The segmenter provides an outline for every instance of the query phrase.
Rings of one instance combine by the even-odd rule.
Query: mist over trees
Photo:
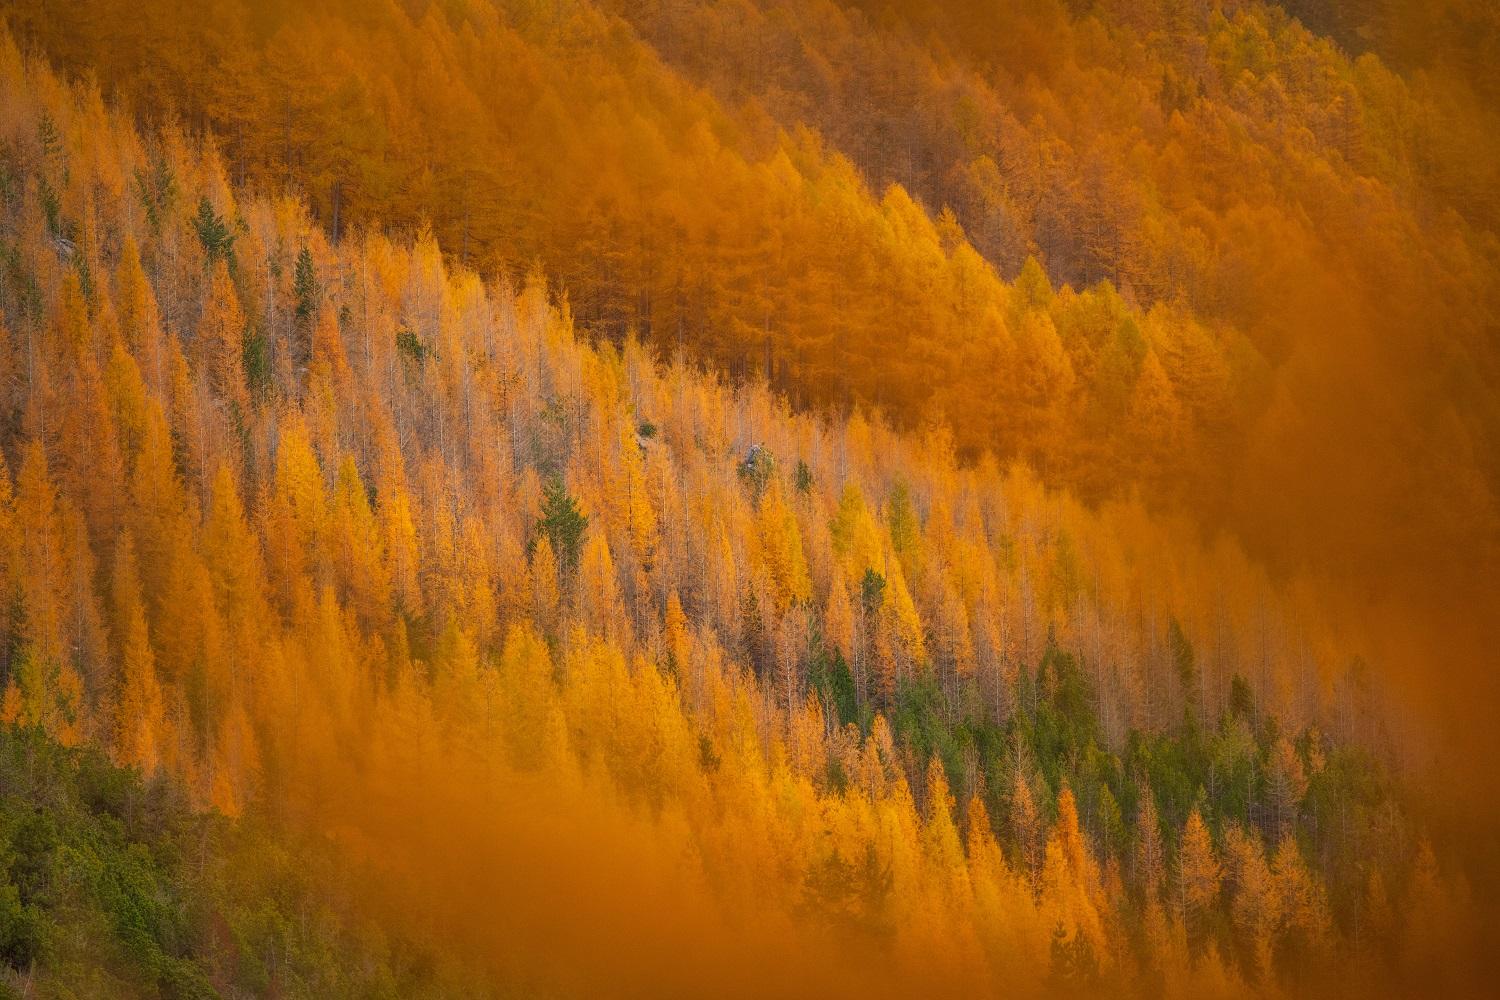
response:
[[[1418,677],[1482,702],[1470,650],[1401,600],[1441,578],[1433,603],[1454,618],[1483,619],[1496,546],[1494,141],[1485,85],[1406,69],[1390,33],[1327,40],[1269,5],[757,3],[35,4],[19,0],[0,45],[0,592],[0,772],[32,754],[65,791],[27,820],[35,771],[0,806],[7,884],[0,887],[0,979],[95,995],[653,993],[1360,995],[1465,989],[1482,969],[1487,864],[1421,783],[1443,732],[1419,712],[1386,634],[1423,639]],[[97,880],[60,896],[49,872],[86,840],[111,873],[135,844],[183,921],[130,922],[140,884]],[[106,985],[87,985],[70,921],[125,945]],[[302,880],[274,859],[281,843],[319,860]],[[200,830],[204,862],[178,865],[178,829]],[[153,795],[172,829],[131,804]]]

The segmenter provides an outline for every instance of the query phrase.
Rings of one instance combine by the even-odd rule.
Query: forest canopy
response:
[[[60,995],[450,995],[727,993],[1329,995],[1463,990],[1482,970],[1497,878],[1492,835],[1493,645],[1500,609],[1500,419],[1494,22],[1481,5],[1195,3],[593,2],[15,2],[0,40],[0,766],[0,803],[0,988]]]

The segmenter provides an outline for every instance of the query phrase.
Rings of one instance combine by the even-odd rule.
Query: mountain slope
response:
[[[296,837],[330,838],[356,867],[353,912],[480,967],[507,989],[563,994],[965,993],[1002,985],[1017,992],[1402,991],[1465,986],[1475,972],[1476,918],[1462,885],[1484,863],[1451,840],[1402,770],[1424,734],[1398,730],[1365,639],[1312,579],[1278,582],[1225,538],[1205,547],[1190,526],[1129,501],[1089,506],[989,457],[963,463],[941,422],[903,433],[869,417],[795,411],[762,383],[730,383],[680,359],[663,366],[640,341],[584,338],[542,273],[490,283],[443,255],[439,242],[364,231],[332,242],[299,201],[233,186],[213,143],[177,129],[147,133],[88,86],[67,84],[9,44],[0,48],[0,228],[5,264],[0,345],[0,580],[6,591],[3,718],[183,783],[197,805]],[[1050,295],[1037,274],[1005,294]]]
[[[1429,37],[1451,39],[1416,65],[1394,53],[1426,30],[1389,28],[1395,69],[1370,52],[1356,58],[1267,4],[692,3],[123,3],[35,4],[20,0],[7,13],[21,39],[153,122],[177,112],[190,131],[210,127],[221,142],[227,179],[273,196],[295,190],[333,237],[367,226],[416,238],[427,224],[443,250],[485,276],[544,268],[583,330],[620,341],[631,330],[659,358],[683,354],[738,378],[763,377],[799,405],[876,407],[900,427],[947,422],[961,457],[1024,458],[1047,482],[1095,503],[1140,494],[1154,510],[1182,511],[1207,538],[1223,530],[1282,579],[1306,571],[1373,649],[1367,658],[1443,742],[1449,771],[1496,748],[1484,711],[1500,692],[1490,663],[1500,621],[1496,318],[1496,128],[1469,50],[1488,36],[1456,30],[1463,3]],[[1451,796],[1479,806],[1500,796]]]
[[[1155,500],[1178,501],[1209,527],[1230,526],[1270,560],[1412,585],[1401,598],[1461,571],[1466,597],[1500,564],[1497,476],[1495,224],[1500,207],[1492,114],[1430,74],[1397,75],[1372,55],[1354,60],[1271,5],[869,3],[549,4],[123,4],[97,0],[64,8],[16,3],[11,21],[63,67],[89,73],[144,112],[172,108],[221,136],[233,179],[299,187],[334,235],[351,223],[431,224],[442,246],[483,271],[544,263],[589,329],[618,336],[630,328],[665,354],[683,347],[736,373],[761,371],[800,400],[875,402],[904,424],[941,411],[966,450],[1025,456],[1050,478],[1096,499],[1141,484]],[[1016,281],[1031,254],[1054,285],[1093,290],[1055,303]],[[1135,436],[1133,398],[1156,392],[1159,426]]]

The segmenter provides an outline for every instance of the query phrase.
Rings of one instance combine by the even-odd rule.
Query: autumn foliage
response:
[[[1392,224],[1432,248],[1410,288],[1444,287],[1434,350],[1476,361],[1431,431],[1380,427],[1415,450],[1439,440],[1440,545],[1493,543],[1493,470],[1478,459],[1495,426],[1465,402],[1490,390],[1482,320],[1494,296],[1489,210],[1406,202],[1423,123],[1389,118],[1418,99],[1373,56],[1352,62],[1285,18],[1248,3],[1160,30],[1206,28],[1217,91],[1198,94],[1129,11],[1034,14],[1068,41],[1022,76],[986,73],[1003,54],[959,44],[922,57],[920,17],[893,26],[833,5],[422,5],[82,5],[65,13],[21,3],[0,46],[0,658],[4,720],[68,745],[91,743],[205,808],[323,841],[363,874],[353,908],[485,971],[494,985],[582,995],[1153,993],[1182,996],[1423,990],[1469,983],[1481,937],[1462,844],[1449,851],[1408,779],[1420,758],[1349,606],[1327,596],[1328,563],[1295,574],[1219,475],[1289,485],[1319,456],[1288,456],[1281,441],[1360,414],[1310,406],[1303,374],[1333,347],[1276,340],[1341,322],[1360,345],[1413,318],[1361,297],[1355,318],[1327,298],[1331,274],[1374,289],[1397,252],[1362,236]],[[918,140],[877,142],[845,160],[814,131],[778,125],[796,113],[830,130],[856,84],[836,78],[833,48],[878,40],[912,90],[870,105],[918,116],[933,94],[963,94]],[[1137,135],[1082,114],[1084,57],[1104,48],[1150,110]],[[1199,171],[1236,172],[1255,153],[1302,171],[1306,201],[1231,204]],[[743,93],[750,71],[694,56],[696,32],[723,31],[740,59],[788,59],[821,74],[803,90]],[[1263,271],[1311,261],[1273,317]],[[1417,343],[1414,337],[1365,355],[1377,381]],[[1363,560],[1364,534],[1322,551]],[[89,79],[60,78],[29,44]],[[1304,69],[1289,94],[1269,66]],[[1222,143],[1200,160],[1182,151],[1211,135]],[[180,120],[136,118],[169,100]],[[1249,546],[1201,527],[1241,525]],[[1031,176],[1011,160],[1046,148]],[[1152,205],[1124,174],[1153,178]],[[845,64],[881,79],[868,53]]]

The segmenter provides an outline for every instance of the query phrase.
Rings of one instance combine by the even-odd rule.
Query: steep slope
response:
[[[198,805],[334,842],[359,865],[358,910],[484,967],[501,984],[548,993],[948,995],[987,989],[1168,992],[1456,988],[1473,976],[1476,924],[1462,886],[1474,862],[1401,781],[1412,735],[1394,730],[1362,634],[1322,601],[1317,579],[1279,585],[1226,539],[1205,548],[1187,523],[1153,517],[1135,501],[1088,507],[991,458],[963,464],[940,422],[902,434],[869,417],[797,413],[763,384],[730,384],[681,360],[662,367],[638,341],[585,340],[540,271],[517,287],[448,262],[430,233],[410,242],[371,231],[331,242],[298,201],[234,187],[212,143],[178,130],[143,134],[88,86],[69,85],[0,45],[0,312],[0,581],[6,593],[3,717],[184,783]]]
[[[521,274],[540,261],[584,330],[619,340],[630,330],[662,358],[683,351],[736,377],[763,376],[798,403],[876,406],[902,427],[945,419],[962,456],[1025,457],[1046,481],[1093,501],[1141,494],[1155,509],[1182,509],[1208,537],[1223,527],[1278,575],[1310,569],[1380,651],[1371,660],[1450,746],[1450,763],[1496,749],[1482,709],[1500,695],[1490,661],[1500,620],[1496,320],[1497,130],[1483,84],[1437,54],[1399,74],[1368,52],[1356,59],[1267,4],[845,3],[354,3],[18,2],[7,13],[22,38],[155,121],[175,107],[189,128],[211,127],[221,142],[229,179],[272,194],[294,188],[335,238],[358,226],[392,226],[414,238],[426,223],[444,250],[482,274]]]

